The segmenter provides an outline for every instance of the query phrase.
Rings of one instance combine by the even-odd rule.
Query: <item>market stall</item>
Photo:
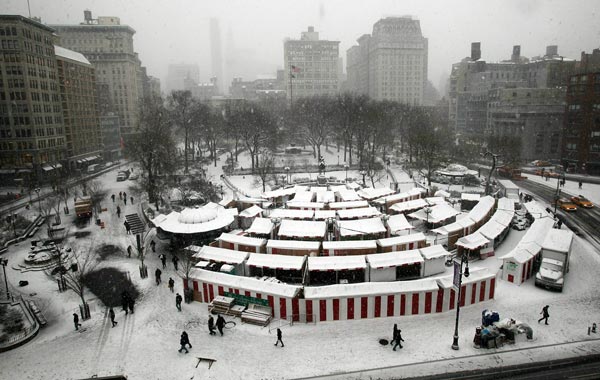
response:
[[[336,234],[337,240],[372,240],[386,237],[387,230],[380,218],[369,218],[371,219],[343,220],[337,221],[336,226]]]
[[[233,250],[206,245],[201,247],[197,253],[193,254],[195,260],[211,263],[224,264],[228,264],[234,266],[233,274],[244,276],[246,272],[244,263],[248,256],[247,252]],[[219,268],[214,268],[218,270]]]
[[[326,204],[319,202],[312,202],[298,201],[292,200],[287,203],[288,208],[292,210],[320,210],[324,208]]]
[[[460,212],[448,204],[444,203],[432,206],[426,207],[419,210],[408,215],[408,217],[415,219],[421,220],[429,227],[437,227],[441,225],[447,224],[454,221],[456,217]]]
[[[312,286],[317,285],[327,285],[343,283],[355,283],[367,281],[367,266],[364,255],[357,255],[353,256],[330,256],[308,257],[309,282]]]
[[[393,281],[415,279],[423,277],[423,268],[424,260],[418,249],[413,250],[389,252],[365,256],[369,266],[369,277],[371,282]]]
[[[403,251],[415,249],[422,248],[426,246],[426,236],[420,232],[418,233],[391,237],[389,238],[378,239],[377,243],[379,247],[379,252],[384,252]]]
[[[425,277],[445,272],[446,270],[445,262],[450,254],[442,245],[434,245],[432,246],[426,247],[419,249],[420,253],[424,260],[423,269],[423,276]]]
[[[248,252],[265,252],[265,248],[266,240],[264,239],[245,236],[228,233],[223,233],[216,239],[219,247],[229,249]]]
[[[387,217],[386,221],[388,232],[388,236],[393,236],[410,234],[410,230],[414,228],[408,221],[403,214],[399,214],[393,215]]]
[[[338,189],[335,193],[336,197],[336,201],[340,203],[346,202],[361,201],[362,199],[355,190],[347,189]]]
[[[393,205],[389,208],[389,212],[392,213],[404,214],[413,212],[421,209],[429,205],[424,199],[417,199],[413,200],[397,203]]]
[[[474,258],[476,257],[482,259],[487,258],[491,251],[493,255],[493,242],[488,239],[478,231],[471,234],[463,237],[458,240],[456,244],[457,248],[457,255],[461,257],[464,253],[470,258]]]
[[[314,216],[314,210],[302,210],[280,209],[275,209],[270,213],[269,217],[272,219],[281,219],[302,220],[312,220]]]
[[[245,229],[250,227],[255,218],[263,216],[263,209],[256,205],[254,205],[238,213],[239,221],[239,228]]]
[[[274,225],[271,219],[267,218],[262,218],[256,217],[251,226],[245,231],[247,235],[251,237],[267,239],[271,238],[273,233]]]
[[[322,241],[325,237],[327,225],[325,221],[316,221],[294,220],[285,219],[282,220],[277,233],[279,240],[285,240],[292,239],[296,240],[315,241]]]
[[[328,205],[330,210],[346,210],[360,208],[369,207],[369,205],[367,201],[361,200],[352,200],[354,201],[349,201],[333,202]]]
[[[272,240],[267,241],[266,249],[268,254],[273,254],[301,256],[312,255],[314,256],[319,255],[321,245],[321,241],[307,241],[285,240]]]
[[[335,256],[358,255],[364,255],[377,253],[377,243],[373,240],[351,240],[347,241],[323,241],[323,256]]]
[[[378,217],[382,214],[377,208],[373,207],[365,207],[363,208],[357,208],[342,210],[338,210],[337,213],[339,219],[344,220],[365,219],[368,218]]]
[[[358,195],[363,199],[369,202],[379,198],[391,195],[395,193],[395,191],[386,187],[377,188],[367,187],[357,191]]]
[[[277,278],[279,280],[286,283],[302,283],[304,265],[306,256],[273,255],[258,253],[250,253],[246,265],[248,275],[252,277],[261,277],[265,276]]]

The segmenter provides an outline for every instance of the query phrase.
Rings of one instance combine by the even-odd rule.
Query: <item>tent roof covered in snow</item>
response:
[[[263,211],[263,209],[256,205],[252,205],[252,206],[240,212],[238,216],[248,218],[256,217],[261,215]]]
[[[230,264],[240,264],[244,262],[248,256],[247,252],[233,250],[206,245],[201,247],[200,251],[194,254],[193,257],[204,261],[213,261],[222,262]]]
[[[534,200],[529,202],[523,203],[523,205],[528,213],[535,219],[550,218],[551,218],[550,214],[547,212],[545,207],[538,202]]]
[[[278,255],[274,255],[261,253],[250,253],[247,263],[248,266],[260,267],[264,267],[276,269],[289,270],[301,270],[304,264],[305,260],[305,256]]]
[[[368,187],[362,189],[357,192],[359,196],[368,201],[372,200],[393,194],[395,193],[394,191],[386,187],[378,188],[374,188]]]
[[[333,210],[342,209],[358,208],[365,207],[369,207],[369,205],[367,201],[363,200],[357,200],[353,201],[333,202],[329,204],[329,208]]]
[[[395,214],[397,215],[392,215],[388,217],[387,222],[389,228],[392,235],[404,230],[412,229],[415,228],[411,225],[403,214]]]
[[[295,194],[297,190],[295,188],[291,187],[289,188],[283,188],[271,191],[264,192],[262,195],[263,198],[268,199],[274,199],[279,197],[288,196]]]
[[[314,192],[312,191],[302,191],[302,190],[296,192],[293,199],[292,200],[296,202],[312,202],[314,196]]]
[[[411,200],[397,203],[391,206],[390,209],[396,212],[403,213],[401,212],[416,210],[427,206],[428,204],[425,199],[420,198],[420,199]]]
[[[308,267],[310,271],[327,271],[332,270],[336,271],[341,270],[346,270],[365,269],[366,267],[365,255],[351,255],[349,256],[320,256],[308,257]]]
[[[283,249],[300,250],[304,250],[314,252],[318,252],[320,247],[321,243],[320,241],[311,241],[289,240],[280,240],[270,239],[267,243],[267,248]]]
[[[499,223],[492,219],[490,220],[476,231],[481,234],[488,239],[493,240],[497,238],[508,226]]]
[[[315,210],[314,219],[317,220],[326,220],[331,218],[332,219],[336,217],[336,211],[334,210]]]
[[[409,265],[417,263],[423,264],[424,260],[419,250],[415,249],[416,250],[397,251],[375,254],[369,254],[366,258],[372,268],[379,269],[391,267],[395,267],[405,265]]]
[[[341,249],[345,250],[352,249],[376,249],[377,245],[375,240],[351,240],[347,241],[323,241],[323,250],[334,249],[332,250]]]
[[[338,210],[337,213],[340,219],[368,218],[372,217],[376,217],[381,215],[380,211],[374,207],[367,207],[363,208],[358,208],[346,209]]]
[[[426,240],[425,235],[421,232],[416,233],[412,234],[390,237],[391,238],[385,238],[377,240],[378,244],[382,247],[388,247],[396,245],[409,243],[412,242]]]
[[[432,206],[428,209],[431,210],[429,215],[422,209],[408,215],[409,217],[422,220],[427,221],[434,224],[442,222],[451,218],[455,216],[460,213],[460,212],[455,209],[447,203]]]
[[[223,233],[215,240],[222,241],[230,243],[239,244],[250,246],[258,247],[262,246],[266,243],[266,239],[250,237],[246,236],[229,233]]]
[[[295,238],[312,238],[321,239],[325,236],[326,230],[326,223],[323,221],[312,221],[296,220],[282,219],[278,232],[278,237]]]
[[[421,254],[425,260],[433,259],[441,257],[445,257],[449,255],[449,252],[442,246],[444,245],[434,245],[432,246],[431,246],[419,249],[419,250]]]
[[[323,209],[325,206],[325,204],[321,202],[313,202],[299,201],[294,200],[287,202],[287,204],[289,208],[305,209],[312,209],[314,210],[319,209]]]
[[[357,201],[362,200],[362,199],[355,190],[347,189],[340,189],[336,191],[340,199],[345,202],[352,201]]]
[[[480,233],[476,231],[475,233],[459,238],[455,245],[471,250],[474,250],[484,246],[490,242],[487,238]]]
[[[471,219],[476,222],[483,220],[486,215],[492,210],[495,204],[495,199],[490,196],[485,196],[479,200],[479,201],[468,214]]]
[[[382,222],[380,218],[368,218],[370,219],[346,220],[342,220],[338,221],[338,225],[341,236],[353,236],[375,234],[381,233],[385,233],[386,229]]]
[[[302,210],[280,209],[274,209],[269,216],[270,218],[291,219],[296,219],[309,220],[313,218],[314,214],[314,210]]]
[[[322,286],[313,286],[304,288],[304,297],[307,299],[314,299],[329,298],[373,296],[381,295],[430,291],[434,291],[438,289],[437,282],[433,279],[420,279],[422,280],[406,281],[382,282],[369,282],[346,284],[341,284]]]
[[[156,217],[153,221],[156,227],[161,229],[167,232],[179,234],[191,234],[202,233],[221,229],[230,225],[234,220],[234,213],[220,206],[214,207],[208,204],[202,207],[193,209],[187,208],[179,212],[173,211],[160,221]]]
[[[271,233],[274,227],[274,226],[270,218],[264,218],[256,217],[253,222],[249,229],[246,230],[246,233],[251,234],[262,235],[266,235]]]
[[[461,193],[461,200],[468,201],[479,201],[481,197],[482,196],[478,193]]]

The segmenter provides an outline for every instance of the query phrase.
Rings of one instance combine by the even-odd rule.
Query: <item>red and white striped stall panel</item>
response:
[[[194,290],[194,299],[203,302],[210,303],[217,295],[223,295],[226,291],[232,293],[239,294],[260,299],[267,300],[273,311],[273,317],[284,319],[292,318],[299,321],[299,316],[294,314],[294,310],[298,309],[297,302],[297,298],[302,287],[280,283],[269,282],[251,278],[232,275],[198,269],[192,269],[190,276],[190,282]],[[188,287],[184,279],[184,288]]]
[[[424,234],[419,232],[414,234],[404,235],[381,239],[377,240],[377,244],[378,244],[380,248],[380,252],[384,252],[403,251],[416,249],[425,247],[426,243],[426,238]]]
[[[256,238],[244,236],[228,233],[222,233],[217,240],[220,248],[224,248],[229,249],[247,252],[253,252],[257,253],[261,252],[265,252],[266,239]]]
[[[487,271],[487,269],[472,271],[468,278],[463,276],[462,283],[460,306],[466,306],[486,301],[494,298],[496,283],[496,275]],[[435,312],[443,312],[455,309],[457,300],[458,294],[453,285],[453,275],[436,279],[440,290],[435,301]]]
[[[529,278],[533,275],[533,264],[537,255],[541,252],[541,247],[536,244],[531,242],[532,243],[521,243],[510,252],[502,257],[503,262],[502,269],[502,279],[509,282],[519,285]]]
[[[367,254],[373,254],[377,252],[377,244],[375,240],[351,240],[347,241],[323,241],[323,256],[337,256]]]
[[[432,279],[401,282],[369,283],[345,284],[316,287],[304,287],[305,299],[300,300],[301,315],[313,315],[317,322],[358,319],[367,319],[385,317],[395,317],[409,315],[427,314],[435,312],[434,303],[437,297],[438,289],[437,283]],[[302,313],[303,309],[307,313]]]

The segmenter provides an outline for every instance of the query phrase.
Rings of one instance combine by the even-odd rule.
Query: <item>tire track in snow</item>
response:
[[[109,329],[107,328],[108,324],[108,308],[106,308],[104,314],[102,322],[102,326],[96,342],[96,345],[94,353],[94,361],[97,365],[104,349],[108,336]]]

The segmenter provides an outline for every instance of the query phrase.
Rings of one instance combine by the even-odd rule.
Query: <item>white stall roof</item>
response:
[[[293,201],[298,202],[312,202],[314,196],[314,192],[310,191],[297,191],[294,196]]]
[[[309,202],[292,200],[292,201],[287,202],[288,208],[305,209],[321,209],[325,207],[324,203],[318,202]]]
[[[317,197],[316,197],[318,202],[330,203],[335,201],[335,193],[332,191],[326,191],[324,192],[317,192]]]
[[[445,204],[446,202],[445,198],[441,197],[429,197],[424,199],[430,205],[434,205]]]
[[[310,191],[312,191],[316,193],[322,193],[328,191],[328,188],[325,186],[311,186],[310,189]]]
[[[268,199],[274,199],[279,197],[288,196],[295,194],[297,190],[295,188],[291,187],[289,188],[283,188],[276,190],[265,192],[262,195],[263,198]]]
[[[522,238],[519,244],[523,243],[532,242],[536,243],[540,248],[543,244],[547,234],[552,228],[554,224],[554,220],[551,218],[543,218],[541,219],[536,219]]]
[[[477,193],[478,194],[468,193],[461,193],[461,200],[470,201],[479,201],[481,197],[481,195]]]
[[[422,208],[428,205],[428,203],[424,200],[426,199],[419,199],[411,200],[394,204],[389,208],[394,211],[401,213],[406,211],[410,211]]]
[[[334,210],[316,210],[314,215],[314,219],[317,220],[324,220],[337,217],[336,216],[336,211]]]
[[[386,229],[382,222],[380,218],[373,218],[369,219],[347,220],[338,221],[338,224],[341,236],[356,236],[361,235],[382,233],[386,232]]]
[[[445,204],[440,204],[430,207],[431,212],[428,216],[423,209],[408,215],[409,217],[422,220],[431,223],[439,223],[446,220],[451,218],[460,213],[460,212],[455,209],[447,203],[443,203]]]
[[[323,221],[313,221],[293,220],[285,219],[281,221],[278,233],[279,237],[296,238],[324,238],[326,231],[326,223]]]
[[[545,249],[566,253],[570,251],[571,246],[573,238],[573,233],[568,230],[556,229],[552,228],[548,233],[542,245],[542,248]]]
[[[359,196],[366,200],[372,200],[394,194],[394,191],[386,187],[378,188],[374,188],[369,187],[361,189],[357,192]]]
[[[329,188],[329,190],[335,193],[341,191],[346,191],[347,189],[348,188],[344,185],[330,185]]]
[[[250,253],[247,263],[248,266],[261,267],[286,270],[301,270],[304,264],[305,256],[278,255],[274,255],[258,253]]]
[[[514,215],[514,211],[506,211],[499,209],[494,213],[494,214],[491,219],[498,223],[503,225],[508,227],[511,223],[512,219]]]
[[[274,209],[269,216],[270,218],[291,219],[296,219],[311,220],[314,215],[314,210],[302,210],[280,209]]]
[[[468,214],[470,218],[476,222],[483,220],[485,216],[492,210],[495,204],[495,199],[490,196],[482,197],[472,210]]]
[[[336,191],[341,200],[345,202],[352,201],[357,201],[361,200],[361,198],[355,190],[347,189],[341,189]]]
[[[365,255],[352,255],[350,256],[322,256],[308,257],[308,267],[309,271],[329,271],[365,269],[366,267]]]
[[[194,245],[190,245],[186,247],[185,246],[184,250],[187,250],[195,253],[200,252],[202,248],[201,246]]]
[[[462,217],[464,218],[458,219],[454,222],[444,226],[432,230],[430,231],[439,234],[444,235],[448,235],[461,230],[472,227],[476,223],[467,216]]]
[[[455,245],[460,246],[466,249],[472,250],[477,249],[484,246],[489,243],[489,240],[479,232],[475,232],[475,233],[459,238]]]
[[[221,285],[225,288],[236,288],[258,293],[291,298],[296,297],[302,288],[301,286],[289,285],[284,283],[263,281],[255,278],[234,275],[198,269],[191,269],[190,278],[203,282],[207,282]]]
[[[345,184],[348,189],[355,190],[359,189],[362,186],[356,182],[349,182]]]
[[[153,224],[157,227],[167,232],[178,234],[189,234],[202,233],[221,229],[230,225],[234,221],[234,217],[237,212],[234,208],[235,214],[226,209],[216,204],[214,208],[212,204],[208,204],[202,207],[193,209],[187,208],[179,212],[173,211],[160,221],[158,217],[153,220]]]
[[[329,204],[330,209],[334,210],[341,209],[358,208],[369,207],[369,205],[367,201],[361,200],[357,200],[355,201],[354,201],[333,202]]]
[[[435,245],[431,246],[419,249],[420,252],[422,256],[425,260],[428,260],[437,258],[441,257],[445,257],[449,255],[449,252],[442,246],[444,245]]]
[[[375,202],[379,204],[385,204],[387,203],[396,201],[400,201],[404,199],[408,200],[410,197],[419,196],[420,196],[422,192],[420,188],[414,188],[406,192],[395,194],[394,194],[376,199]]]
[[[377,240],[378,244],[383,247],[389,247],[395,245],[408,243],[413,242],[426,240],[426,236],[420,232],[413,234],[391,237]]]
[[[338,210],[337,213],[340,219],[368,218],[372,217],[376,217],[381,215],[380,211],[374,207],[367,207],[363,208],[358,208],[346,209]]]
[[[246,233],[253,234],[263,235],[271,233],[274,227],[271,219],[267,218],[255,218],[250,228],[246,230]]]
[[[533,257],[539,253],[542,248],[535,243],[532,242],[528,243],[520,243],[511,251],[507,254],[501,257],[502,260],[510,260],[515,261],[522,264],[528,261]]]
[[[387,223],[391,234],[393,235],[401,231],[414,228],[406,219],[405,215],[401,214],[392,215],[387,219]]]
[[[443,190],[439,190],[434,194],[435,197],[439,197],[448,198],[452,195],[448,192]]]
[[[514,200],[504,197],[499,199],[498,200],[497,209],[500,210],[510,211],[514,211]]]
[[[266,239],[250,237],[239,235],[228,233],[222,233],[217,240],[226,242],[240,244],[250,246],[258,247],[262,246],[266,243]]]
[[[497,238],[508,226],[499,223],[492,219],[485,224],[476,231],[481,234],[488,239],[493,240]]]
[[[352,240],[348,241],[323,241],[323,250],[329,250],[334,249],[332,250],[341,249],[345,250],[352,249],[376,249],[377,247],[376,240]]]
[[[194,254],[193,257],[204,261],[213,261],[222,262],[230,264],[240,264],[244,262],[248,256],[247,252],[233,250],[205,245],[200,250],[200,251]]]
[[[368,282],[348,284],[340,284],[324,286],[313,286],[304,288],[304,299],[340,298],[338,297],[355,297],[372,296],[390,294],[410,293],[417,292],[436,291],[438,288],[437,282],[433,279],[421,279],[423,280],[384,282]]]
[[[305,250],[317,253],[319,250],[321,243],[320,241],[309,241],[287,240],[274,240],[272,239],[267,241],[267,248],[283,249],[298,250]]]
[[[245,218],[255,217],[261,215],[263,211],[263,209],[256,205],[252,205],[252,206],[240,212],[239,215],[241,217],[247,217]]]
[[[551,218],[550,214],[546,211],[546,208],[536,201],[531,201],[529,202],[523,203],[523,205],[528,213],[535,219],[547,218]]]
[[[293,187],[296,192],[304,192],[309,191],[309,186],[303,185],[296,185]]]
[[[417,263],[423,263],[424,259],[418,249],[413,250],[403,251],[398,251],[376,254],[369,254],[366,258],[372,268],[378,269],[391,267],[395,267],[405,265],[409,265]]]

